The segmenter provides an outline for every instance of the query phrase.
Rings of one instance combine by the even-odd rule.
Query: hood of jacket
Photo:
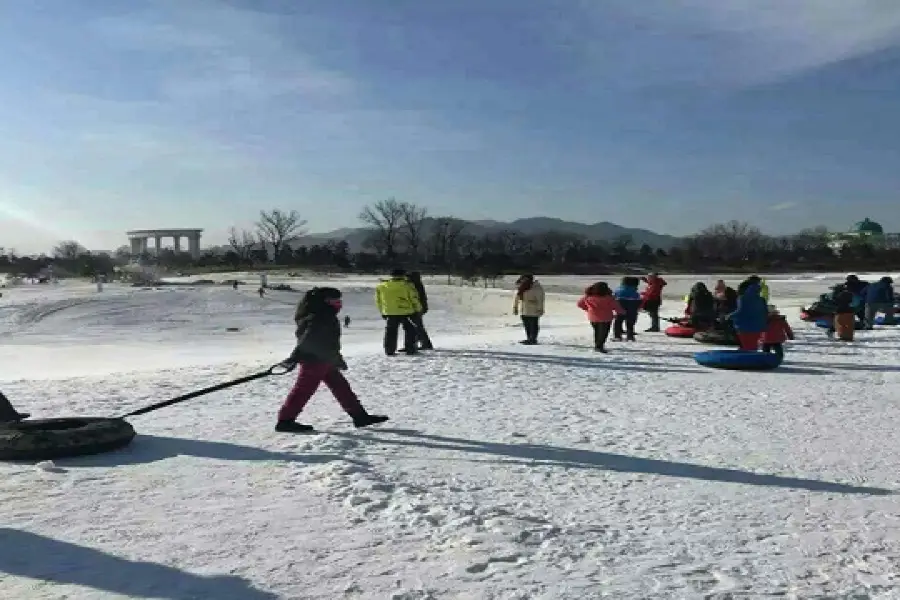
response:
[[[622,284],[616,288],[614,294],[617,299],[622,300],[640,300],[641,296],[637,285],[630,285]]]

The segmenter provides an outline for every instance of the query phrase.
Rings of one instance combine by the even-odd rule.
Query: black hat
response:
[[[391,272],[391,276],[394,277],[402,277],[406,276],[406,270],[400,267],[396,267],[398,268],[394,268]]]

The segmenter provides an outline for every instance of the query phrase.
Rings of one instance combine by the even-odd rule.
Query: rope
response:
[[[184,394],[171,399],[160,402],[144,407],[121,416],[120,418],[126,418],[141,415],[166,407],[215,392],[233,387],[259,379],[271,376],[284,375],[294,370],[297,364],[285,363],[279,363],[265,370],[256,373]]]

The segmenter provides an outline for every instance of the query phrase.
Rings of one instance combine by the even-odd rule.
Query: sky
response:
[[[0,0],[0,246],[23,252],[45,252],[61,239],[75,239],[91,248],[113,249],[125,243],[128,228],[204,227],[206,244],[222,243],[230,226],[251,227],[260,209],[298,210],[312,233],[357,225],[361,207],[389,196],[429,208],[430,214],[501,220],[543,215],[585,222],[605,221],[677,235],[688,235],[712,223],[740,219],[779,235],[822,224],[841,231],[867,216],[900,232],[900,2],[893,0],[228,0]]]

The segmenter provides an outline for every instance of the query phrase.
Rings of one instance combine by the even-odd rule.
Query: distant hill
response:
[[[568,221],[547,217],[531,217],[508,222],[502,222],[489,220],[481,221],[470,221],[465,233],[478,236],[494,232],[509,231],[516,231],[526,235],[533,235],[554,231],[579,235],[589,240],[610,242],[625,236],[630,236],[636,248],[646,244],[654,248],[669,249],[678,243],[679,238],[654,232],[644,229],[623,227],[609,222],[601,222],[589,224]],[[365,228],[344,228],[330,232],[311,234],[299,239],[298,244],[309,245],[320,244],[333,240],[347,240],[352,252],[361,251],[369,230]]]

